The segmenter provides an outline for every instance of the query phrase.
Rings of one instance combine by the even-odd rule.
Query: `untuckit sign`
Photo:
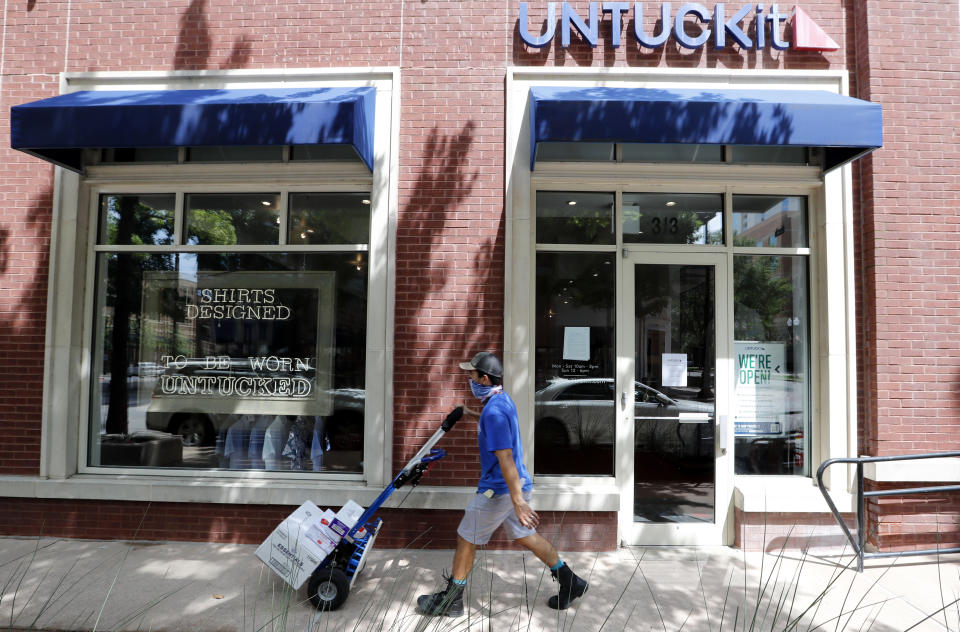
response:
[[[831,38],[799,7],[794,7],[792,29],[792,42],[783,40],[783,23],[788,20],[789,14],[780,11],[777,4],[745,4],[729,12],[724,2],[716,4],[712,12],[704,6],[697,3],[685,3],[673,14],[671,2],[660,5],[659,32],[647,32],[643,24],[643,2],[635,2],[633,6],[633,36],[640,45],[649,48],[661,47],[672,36],[679,45],[689,49],[697,49],[709,43],[719,50],[735,43],[742,49],[763,49],[769,47],[780,50],[787,49],[823,51],[839,49],[839,45]],[[571,30],[575,28],[585,42],[594,47],[598,44],[600,23],[604,13],[611,13],[611,47],[620,47],[622,38],[622,17],[631,11],[631,2],[590,2],[586,20],[567,2],[562,2],[560,22],[561,47],[569,47]],[[540,48],[550,44],[557,31],[556,2],[547,3],[546,29],[538,35],[530,35],[528,3],[521,2],[519,18],[519,34],[524,43],[532,47]],[[699,33],[689,34],[685,26],[689,21],[696,21],[703,25]]]

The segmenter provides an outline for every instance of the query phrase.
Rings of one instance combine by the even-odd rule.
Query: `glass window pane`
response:
[[[216,245],[279,244],[279,194],[274,193],[250,194],[189,194],[185,196],[186,220],[186,245]]]
[[[735,443],[735,472],[741,474],[810,475],[810,363],[808,272],[808,259],[802,256],[734,256],[735,339],[734,344],[735,395],[734,400]]]
[[[282,160],[283,146],[198,146],[187,148],[186,161],[191,162],[278,162]]]
[[[360,158],[353,145],[343,144],[320,144],[318,145],[297,145],[291,146],[290,155],[290,161],[360,161]]]
[[[684,163],[716,163],[723,162],[723,145],[715,145],[652,143],[626,143],[621,145],[622,162],[661,162]]]
[[[101,253],[97,255],[96,312],[90,418],[88,463],[95,466],[211,469],[270,469],[290,471],[361,471],[363,442],[367,263],[365,252],[310,254],[196,254]]]
[[[807,220],[806,197],[796,196],[733,195],[733,230],[735,246],[773,247],[804,247],[808,245],[806,228]]]
[[[748,146],[737,145],[731,146],[732,152],[732,161],[736,163],[753,164],[785,164],[806,165],[808,161],[808,149],[804,147],[780,146]]]
[[[178,161],[179,157],[179,148],[175,147],[162,147],[158,148],[106,148],[102,150],[101,159],[102,163],[126,163],[135,162],[174,163]]]
[[[366,244],[369,239],[370,207],[370,193],[290,193],[289,198],[288,244]]]
[[[614,426],[615,326],[615,253],[538,253],[536,259],[535,449],[534,471],[538,474],[614,475]]]
[[[553,162],[610,162],[614,160],[614,144],[599,142],[543,142],[537,144],[536,161]]]
[[[720,245],[724,243],[722,213],[724,196],[717,194],[662,193],[624,193],[623,198],[623,223],[624,243],[650,243]]]
[[[536,197],[536,242],[541,243],[598,244],[615,244],[614,221],[614,211],[615,195],[610,193],[560,192],[538,191]]]
[[[175,194],[101,194],[100,200],[98,243],[112,245],[173,245],[175,218]]]

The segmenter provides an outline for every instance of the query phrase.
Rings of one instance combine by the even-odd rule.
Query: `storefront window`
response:
[[[806,197],[797,196],[733,195],[733,230],[735,246],[772,247],[807,247],[807,220]]]
[[[133,162],[152,163],[177,163],[179,156],[179,148],[173,147],[162,147],[158,148],[111,148],[103,149],[101,155],[101,162],[108,164],[117,163],[129,163]]]
[[[733,194],[731,208],[725,208],[722,193],[626,193],[621,193],[622,241],[627,244],[665,244],[679,247],[732,245],[735,313],[733,348],[736,385],[731,410],[735,423],[735,471],[739,474],[810,475],[811,400],[808,253],[796,250],[809,248],[807,198],[800,196]],[[616,340],[616,252],[604,248],[617,242],[610,220],[616,216],[616,193],[537,191],[536,255],[535,472],[539,474],[613,474]],[[715,299],[699,300],[695,310],[678,297],[657,302],[657,314],[671,306],[679,311],[675,323],[713,312]],[[665,297],[678,288],[692,288],[692,278],[677,279],[661,289],[649,277],[638,278],[635,298],[658,292]],[[696,352],[676,352],[690,342],[679,336],[673,344],[657,346],[657,325],[636,333],[647,345],[694,357]],[[659,384],[661,367],[637,377],[677,401],[689,399]],[[708,373],[706,360],[702,367],[686,368],[689,378]],[[733,243],[728,245],[724,232],[724,213],[733,229]],[[742,254],[743,248],[769,248],[770,255]],[[706,447],[713,434],[701,433]],[[700,399],[710,389],[700,388]]]
[[[265,244],[272,234],[274,249],[260,252],[214,251],[190,252],[183,247],[137,251],[99,247],[96,256],[96,298],[88,464],[98,466],[255,470],[361,472],[365,395],[366,320],[368,271],[366,246],[319,253],[278,251],[280,194],[238,194],[183,194],[187,245]],[[101,241],[109,245],[148,242],[164,245],[172,242],[164,234],[172,225],[168,218],[175,195],[101,195]],[[138,236],[139,241],[120,239],[127,234]]]
[[[290,214],[287,244],[359,244],[369,242],[370,207],[371,202],[367,194],[357,193],[290,193]]]
[[[538,474],[614,475],[615,420],[614,402],[615,352],[615,287],[616,269],[614,253],[567,253],[539,252],[536,259],[535,461],[533,470]]]
[[[723,196],[718,194],[660,193],[623,193],[623,240],[627,243],[723,245]]]
[[[763,146],[749,146],[733,145],[732,150],[732,162],[750,164],[778,164],[805,165],[809,163],[809,149],[805,147],[795,147],[779,145]]]
[[[345,161],[349,162],[360,161],[360,157],[353,145],[347,144],[323,144],[319,145],[295,145],[290,147],[290,161]]]
[[[810,362],[808,284],[808,260],[802,256],[758,256],[736,255],[734,259],[734,297],[735,303],[734,344],[735,393],[734,400],[735,448],[735,470],[737,474],[767,474],[810,475]]]
[[[175,196],[171,194],[128,194],[126,195],[103,195],[100,201],[100,225],[98,243],[113,245],[172,245],[174,238],[175,212]]]
[[[186,161],[191,162],[278,162],[282,159],[283,147],[277,146],[201,146],[199,147],[188,147],[186,151]]]
[[[553,162],[609,162],[614,160],[614,143],[590,142],[553,142],[549,143],[537,143],[536,161]]]
[[[682,144],[656,143],[626,143],[621,145],[623,162],[641,162],[654,163],[658,162],[677,163],[718,163],[723,162],[723,145]]]
[[[186,241],[188,245],[269,245],[278,243],[280,218],[279,211],[279,193],[245,194],[189,194],[185,196],[186,218]]]
[[[537,196],[536,209],[536,238],[538,243],[549,244],[615,244],[615,233],[614,210],[615,197],[613,193],[559,192],[539,192]]]

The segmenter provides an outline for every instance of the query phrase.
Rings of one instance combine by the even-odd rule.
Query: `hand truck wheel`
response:
[[[308,581],[308,598],[318,610],[336,610],[346,601],[350,588],[350,580],[342,570],[328,567],[315,571]]]

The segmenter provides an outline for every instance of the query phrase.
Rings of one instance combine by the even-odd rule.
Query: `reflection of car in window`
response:
[[[735,474],[764,474],[803,475],[806,471],[806,442],[804,428],[804,416],[802,411],[796,410],[778,416],[779,421],[771,422],[737,423],[735,427]]]
[[[612,445],[615,441],[615,384],[612,378],[557,379],[535,394],[535,435],[537,448]],[[637,449],[668,450],[698,453],[712,449],[714,402],[688,399],[675,399],[640,382],[635,382],[635,440]],[[698,430],[697,426],[709,427],[709,431]]]

